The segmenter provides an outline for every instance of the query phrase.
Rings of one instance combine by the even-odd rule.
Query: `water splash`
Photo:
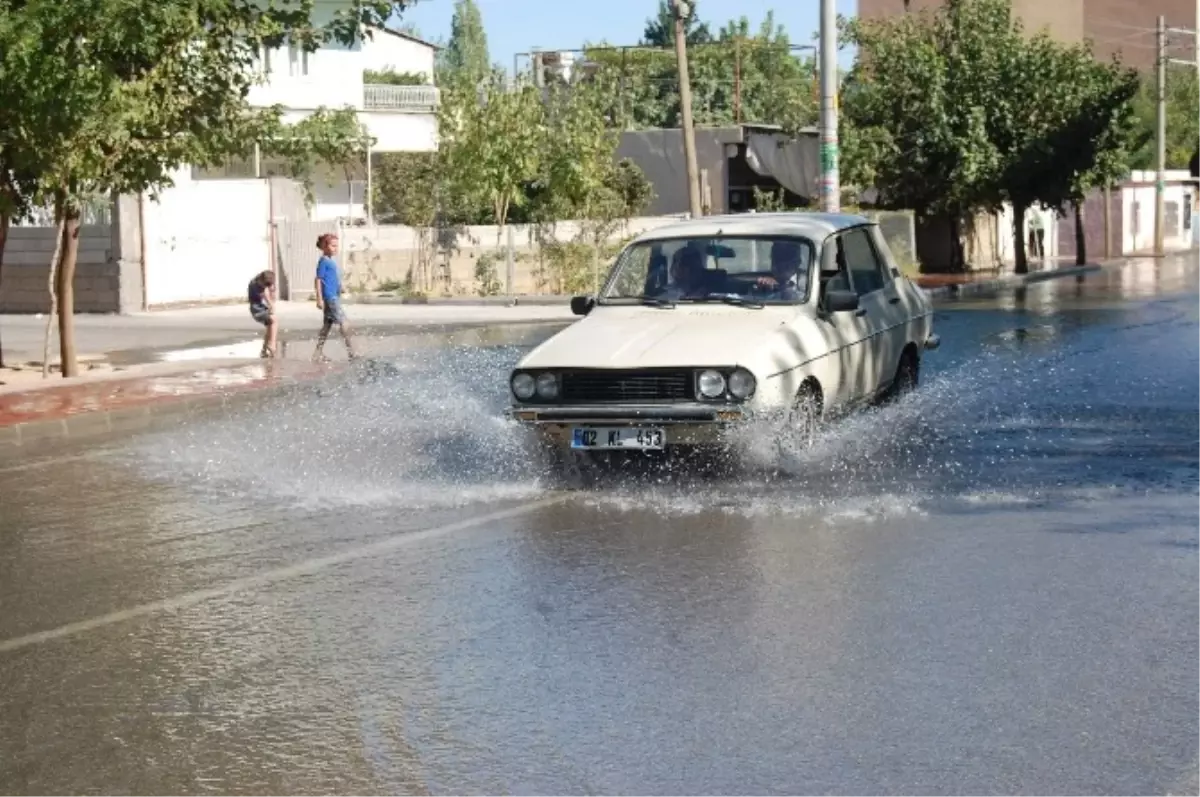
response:
[[[1163,350],[1162,335],[1179,333],[1172,325],[1153,325],[1119,352],[1075,331],[1046,344],[987,346],[938,371],[938,358],[928,357],[921,389],[901,401],[852,415],[829,426],[808,451],[781,456],[777,420],[754,423],[742,436],[743,467],[704,476],[669,467],[607,478],[581,499],[610,511],[656,510],[673,514],[818,514],[829,518],[880,519],[949,503],[978,508],[1022,506],[1086,496],[1096,491],[1194,490],[1197,468],[1196,386],[1179,379],[1180,367],[1195,373],[1195,344]],[[150,439],[136,453],[145,472],[215,494],[274,499],[301,506],[372,505],[429,508],[532,497],[548,489],[546,475],[529,459],[524,433],[502,418],[507,374],[525,349],[517,346],[457,347],[412,351],[267,403]],[[1116,386],[1114,372],[1126,378]]]

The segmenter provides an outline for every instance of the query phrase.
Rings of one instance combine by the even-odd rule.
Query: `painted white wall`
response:
[[[1127,255],[1151,251],[1154,247],[1155,206],[1156,202],[1154,185],[1139,185],[1123,188],[1121,199],[1123,206],[1122,231],[1122,254]],[[1174,215],[1179,221],[1172,236],[1169,226],[1164,235],[1164,249],[1168,251],[1182,250],[1190,247],[1193,231],[1185,228],[1184,219],[1191,214],[1191,196],[1194,192],[1194,187],[1184,183],[1167,183],[1164,188],[1164,201],[1168,218]],[[1135,172],[1133,177],[1150,176],[1153,180],[1153,172],[1146,175]]]
[[[434,114],[422,114],[381,111],[360,112],[360,119],[376,142],[373,146],[374,152],[421,152],[436,151],[438,144],[438,134],[437,119]]]
[[[269,267],[269,187],[264,179],[192,180],[189,169],[176,174],[174,187],[167,189],[154,201],[146,199],[143,231],[146,246],[147,302],[152,305],[244,298],[248,282],[259,272]]]
[[[370,38],[362,42],[361,61],[363,70],[383,71],[390,70],[402,73],[421,73],[426,75],[431,85],[433,78],[435,48],[431,45],[385,31],[375,30]]]

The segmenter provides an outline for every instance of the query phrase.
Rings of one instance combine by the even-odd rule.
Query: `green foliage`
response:
[[[382,153],[376,156],[374,165],[372,206],[376,217],[382,223],[401,224],[414,227],[430,227],[436,222],[439,208],[438,195],[435,189],[439,180],[439,158],[436,152],[409,152],[405,153]]]
[[[268,125],[261,134],[261,147],[263,156],[279,159],[284,165],[284,173],[304,185],[311,203],[313,182],[327,166],[340,169],[344,178],[349,181],[364,168],[367,149],[372,140],[353,107],[335,110],[320,108],[297,123]]]
[[[779,125],[790,132],[815,124],[818,111],[814,61],[794,54],[785,29],[775,23],[769,12],[755,32],[746,17],[728,22],[713,37],[705,24],[688,54],[693,97],[693,112],[696,124],[706,126],[729,125],[738,122]],[[675,54],[670,48],[674,37],[662,41],[647,35],[647,43],[665,47],[660,50],[624,50],[597,45],[585,48],[586,55],[617,88],[607,101],[607,113],[615,125],[626,129],[669,128],[678,127],[680,112]]]
[[[1169,64],[1167,68],[1165,98],[1166,114],[1166,165],[1168,169],[1186,169],[1197,147],[1200,99],[1198,94],[1196,70],[1185,66]],[[1156,168],[1155,154],[1156,104],[1155,99],[1156,85],[1155,76],[1151,73],[1144,77],[1134,101],[1135,132],[1130,161],[1131,169],[1152,170]]]
[[[383,70],[364,70],[363,77],[364,84],[375,85],[421,86],[433,84],[432,76],[423,72],[402,72],[390,68]]]
[[[753,190],[754,202],[756,211],[764,213],[787,211],[788,207],[785,201],[785,191],[781,188],[773,192],[766,192],[755,186]]]
[[[647,19],[641,43],[645,45],[667,48],[674,46],[675,38],[674,23],[675,19],[672,0],[659,0],[657,12],[654,17]],[[687,5],[684,21],[685,40],[690,46],[710,42],[712,38],[708,24],[698,18],[698,0],[691,0]]]
[[[438,116],[442,155],[442,176],[446,189],[462,206],[489,207],[494,225],[504,226],[508,221],[510,209],[525,204],[524,187],[538,177],[543,109],[536,90],[528,83],[509,87],[502,71],[496,71],[486,82],[475,84],[458,75],[444,88]]]
[[[502,292],[503,288],[498,276],[499,255],[491,252],[485,252],[476,258],[474,273],[477,293],[482,296],[497,296]]]
[[[1019,224],[1025,209],[1035,204],[1058,208],[1080,197],[1087,188],[1115,179],[1128,168],[1128,152],[1136,141],[1131,101],[1137,89],[1136,74],[1115,64],[1098,64],[1087,47],[1062,45],[1041,34],[1027,37],[1013,17],[1007,0],[950,0],[941,8],[879,21],[845,22],[845,38],[860,49],[860,59],[848,77],[842,95],[842,137],[845,179],[861,188],[875,187],[880,208],[913,209],[920,215],[945,217],[958,249],[958,225],[965,217],[1011,202]],[[1018,271],[1024,266],[1023,242],[1017,244]]]
[[[444,73],[449,79],[460,79],[472,83],[478,83],[490,79],[492,72],[486,36],[481,14],[475,0],[455,0],[450,37],[446,46],[439,54],[438,73]],[[446,82],[439,76],[439,83]]]

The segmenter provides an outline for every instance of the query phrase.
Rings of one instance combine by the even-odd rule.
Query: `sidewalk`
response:
[[[0,452],[13,446],[25,446],[54,439],[89,437],[110,432],[131,432],[146,428],[158,419],[166,421],[210,407],[226,406],[239,397],[260,396],[266,391],[316,380],[348,367],[345,362],[322,365],[295,361],[260,361],[251,363],[205,362],[196,363],[144,365],[132,370],[111,372],[99,377],[84,376],[68,380],[53,378],[34,387],[0,388]]]

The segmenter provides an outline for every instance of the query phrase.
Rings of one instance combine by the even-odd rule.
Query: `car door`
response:
[[[889,340],[887,357],[884,361],[882,378],[889,384],[894,378],[899,365],[900,355],[909,341],[925,339],[920,333],[918,317],[923,311],[917,302],[918,298],[908,282],[901,276],[899,268],[878,225],[874,225],[868,230],[884,275],[884,308],[886,333]]]
[[[863,326],[863,341],[858,359],[860,371],[856,384],[858,401],[871,398],[892,380],[899,351],[893,354],[892,321],[894,306],[888,293],[892,280],[876,252],[869,227],[861,226],[844,231],[839,235],[841,251],[855,291],[859,296],[860,305],[857,317]]]
[[[839,405],[854,404],[870,387],[871,379],[867,377],[864,365],[867,341],[870,331],[864,310],[860,308],[857,312],[822,313],[821,318],[829,337],[831,363],[829,367],[832,371],[826,376],[833,399]],[[833,275],[821,278],[821,304],[828,291],[853,291],[854,287],[847,265],[845,250],[841,235],[834,235],[823,245],[821,272]]]

